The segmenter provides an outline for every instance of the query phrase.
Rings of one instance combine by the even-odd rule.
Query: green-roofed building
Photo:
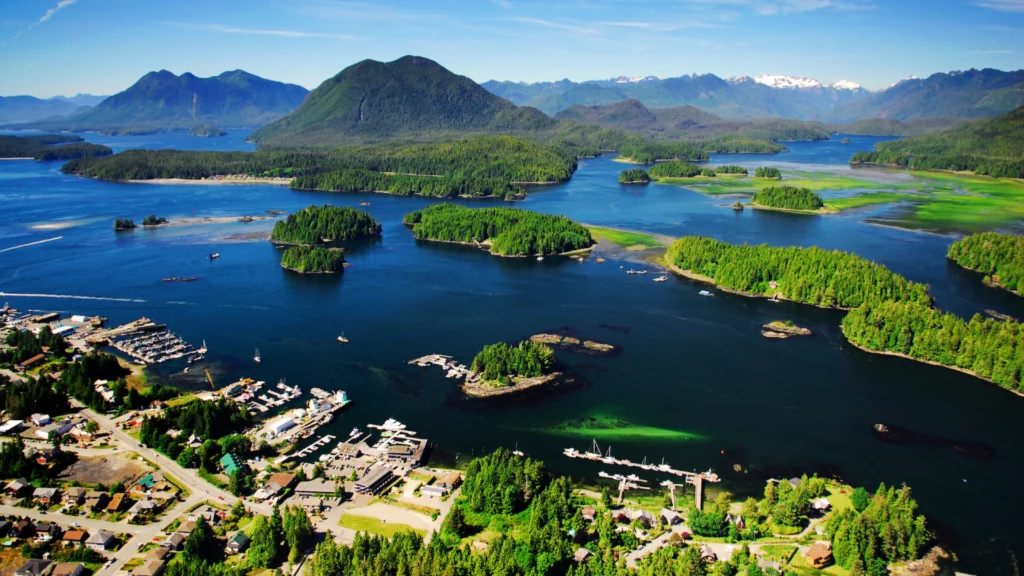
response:
[[[153,478],[152,474],[148,474],[140,479],[137,484],[147,490],[151,489],[155,486],[156,482]]]
[[[245,464],[234,454],[228,453],[223,456],[220,460],[220,463],[226,475],[231,476],[235,471],[240,470],[244,471]]]

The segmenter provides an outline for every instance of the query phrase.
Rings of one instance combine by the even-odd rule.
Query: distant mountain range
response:
[[[358,140],[450,132],[456,133],[488,131],[492,128],[514,132],[521,127],[531,130],[551,127],[557,122],[533,108],[518,108],[507,100],[494,95],[468,78],[454,74],[432,60],[414,56],[407,56],[392,62],[365,60],[348,67],[313,90],[297,110],[253,133],[252,138],[261,144],[278,146],[338,144]]]
[[[80,113],[89,109],[89,107],[61,99],[42,99],[31,96],[9,96],[0,98],[0,124],[30,122],[45,119],[68,116]]]
[[[307,90],[300,86],[267,80],[240,70],[230,71],[211,78],[200,78],[188,73],[178,76],[166,70],[148,73],[126,90],[105,99],[95,106],[68,117],[54,120],[32,122],[12,127],[48,130],[95,131],[114,132],[183,129],[202,124],[210,124],[223,127],[257,127],[283,116],[298,107],[306,96]]]
[[[591,106],[609,104],[633,98],[650,108],[665,108],[689,105],[728,119],[746,119],[772,117],[845,122],[868,118],[882,118],[905,121],[926,118],[975,118],[1004,113],[1024,103],[1024,70],[1009,72],[986,69],[935,74],[925,79],[909,78],[877,92],[871,92],[848,80],[826,85],[814,79],[777,75],[723,79],[712,74],[694,75],[663,79],[650,76],[639,78],[618,78],[577,83],[566,79],[556,82],[524,83],[489,81],[482,84],[484,88],[516,104],[534,107],[553,115],[574,105]]]
[[[104,95],[96,95],[80,93],[70,97],[60,96],[54,96],[52,100],[61,100],[69,102],[76,105],[92,107],[98,104],[110,96]]]

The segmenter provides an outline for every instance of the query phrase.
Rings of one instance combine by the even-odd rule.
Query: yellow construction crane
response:
[[[210,384],[212,389],[216,391],[216,388],[211,375],[208,369],[204,368],[205,373]]]

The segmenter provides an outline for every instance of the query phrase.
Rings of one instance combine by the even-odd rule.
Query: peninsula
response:
[[[950,260],[967,269],[983,274],[983,284],[1007,290],[1018,295],[1024,295],[1024,237],[1017,235],[993,232],[984,232],[965,237],[955,242],[950,246],[947,256]]]

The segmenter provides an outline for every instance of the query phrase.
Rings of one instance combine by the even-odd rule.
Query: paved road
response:
[[[123,431],[109,417],[97,413],[87,408],[83,408],[82,412],[92,419],[96,421],[100,428],[110,433],[111,437],[119,441],[122,447],[130,447],[140,454],[153,460],[161,470],[173,476],[185,485],[193,495],[199,494],[214,501],[221,501],[228,505],[233,504],[239,499],[231,494],[212,485],[199,477],[195,470],[186,469],[173,460],[159,453],[155,450],[143,447],[136,439]],[[246,502],[247,506],[256,513],[268,515],[272,514],[272,507],[266,504],[251,502]]]

